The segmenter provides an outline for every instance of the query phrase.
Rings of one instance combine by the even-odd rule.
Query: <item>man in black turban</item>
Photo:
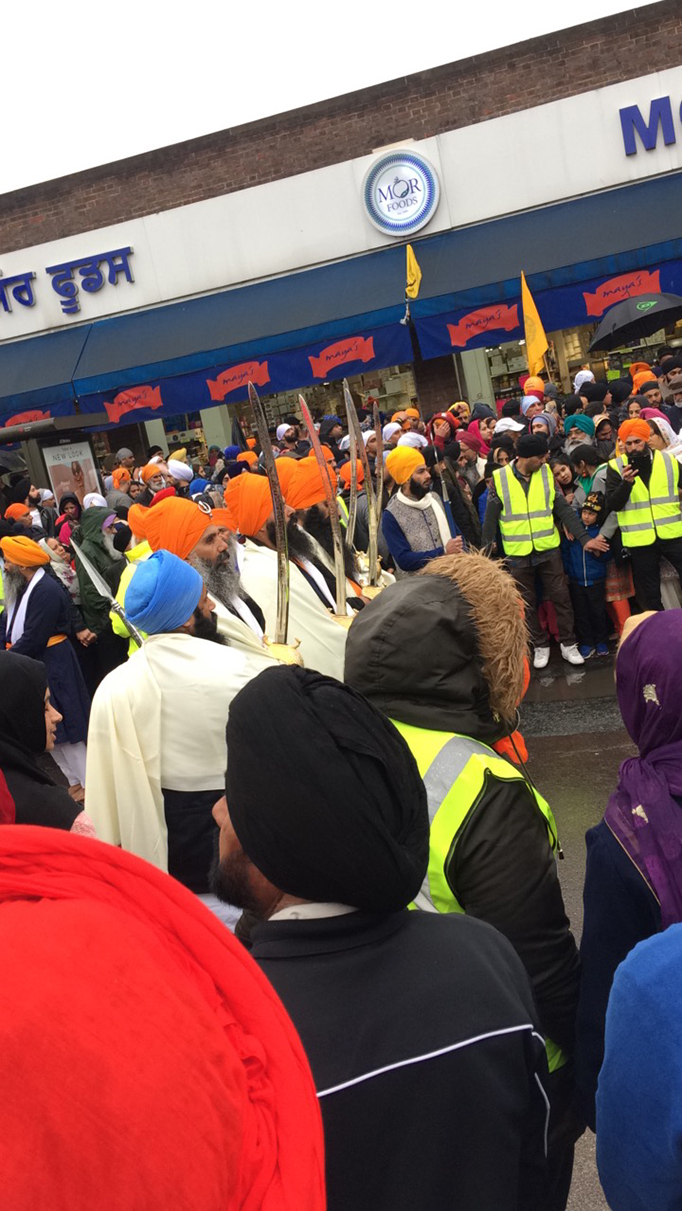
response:
[[[546,1063],[532,998],[524,970],[509,944],[492,928],[468,916],[406,911],[428,876],[429,820],[424,787],[407,745],[389,720],[354,690],[320,674],[289,666],[266,670],[241,690],[229,708],[226,795],[213,809],[220,831],[220,854],[212,873],[212,891],[260,918],[251,933],[252,954],[278,992],[299,1031],[313,1071],[325,1127],[328,1211],[367,1208],[382,1211],[456,1205],[459,1211],[536,1211],[542,1200],[546,1099],[540,1082],[546,1079]]]

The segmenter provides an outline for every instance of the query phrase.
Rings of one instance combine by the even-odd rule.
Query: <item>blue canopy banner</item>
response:
[[[650,293],[665,293],[682,294],[682,259],[663,262],[648,268],[642,268],[610,277],[602,277],[545,290],[534,290],[532,276],[529,282],[545,331],[549,333],[562,329],[599,322],[610,307],[624,299]],[[421,352],[425,358],[496,345],[523,338],[523,317],[519,281],[517,297],[493,305],[420,317],[413,314]]]
[[[74,399],[64,399],[39,407],[10,410],[0,416],[0,428],[6,428],[16,425],[22,425],[50,419],[59,416],[75,415]]]
[[[248,399],[248,382],[252,381],[264,395],[309,387],[317,383],[337,380],[369,370],[411,362],[413,357],[409,331],[405,325],[395,324],[384,328],[369,329],[341,339],[322,341],[301,348],[255,356],[235,364],[163,378],[131,387],[83,396],[78,401],[82,412],[106,412],[112,425],[119,424],[122,420],[139,422],[204,409],[220,403],[238,403]]]

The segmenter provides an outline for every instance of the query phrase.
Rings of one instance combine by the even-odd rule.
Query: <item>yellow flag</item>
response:
[[[422,272],[411,245],[409,243],[406,247],[406,285],[405,292],[407,297],[414,299],[418,297],[422,276]]]
[[[534,301],[526,282],[525,275],[522,270],[521,277],[522,305],[524,321],[527,361],[530,375],[538,375],[544,368],[544,355],[548,348],[547,338]]]

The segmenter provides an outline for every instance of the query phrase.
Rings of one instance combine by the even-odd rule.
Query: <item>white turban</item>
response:
[[[191,467],[186,464],[173,459],[168,459],[168,471],[171,478],[189,483],[195,477]]]
[[[84,495],[83,508],[86,509],[94,506],[107,507],[107,503],[104,497],[100,493],[92,492]]]
[[[286,433],[293,427],[291,424],[284,423],[277,426],[276,433],[276,437],[277,441],[281,441]]]
[[[586,382],[594,382],[594,373],[588,370],[582,370],[577,372],[574,381],[574,393],[578,394],[581,386]]]
[[[428,445],[427,439],[422,435],[414,431],[408,431],[398,440],[398,447],[407,446],[416,449],[420,449]]]
[[[396,433],[402,430],[402,426],[395,422],[386,424],[383,428],[382,433],[384,442],[388,442]]]
[[[350,445],[350,435],[345,435],[339,440],[338,447],[340,451],[344,452],[349,449]]]
[[[366,446],[368,442],[371,438],[375,436],[375,431],[373,430],[362,431],[362,435],[365,446]]]

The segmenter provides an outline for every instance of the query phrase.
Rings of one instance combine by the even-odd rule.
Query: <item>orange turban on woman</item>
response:
[[[114,489],[119,490],[122,483],[128,483],[131,479],[130,472],[124,468],[117,468],[112,473],[112,478]]]
[[[146,538],[153,551],[164,549],[176,555],[181,559],[186,559],[194,547],[201,539],[207,528],[214,524],[210,514],[205,512],[194,502],[175,496],[164,499],[153,507],[146,509],[140,506],[131,506],[128,517],[128,524],[137,538]]]
[[[338,473],[345,487],[349,487],[351,482],[351,464],[349,460],[341,466]],[[357,474],[357,485],[364,483],[364,470],[360,459],[356,460]]]
[[[0,539],[0,548],[5,559],[18,567],[27,568],[37,567],[49,564],[51,556],[41,548],[38,543],[24,535],[4,537]]]
[[[28,506],[22,503],[14,503],[9,505],[4,514],[5,518],[13,521],[17,521],[31,512]]]
[[[296,471],[284,493],[286,503],[295,510],[304,510],[324,501],[327,497],[320,467],[315,459],[304,458],[296,466]],[[329,485],[332,492],[336,496],[336,485],[334,471],[328,467]]]
[[[651,437],[651,430],[646,421],[639,418],[632,418],[624,421],[619,428],[618,433],[618,438],[622,443],[629,437],[633,436],[645,441]]]
[[[43,1205],[116,1211],[151,1205],[260,1211],[323,1211],[325,1205],[322,1125],[314,1085],[300,1040],[276,993],[243,946],[185,887],[151,865],[114,847],[66,831],[17,825],[0,830],[0,959],[3,974],[0,1031],[0,1078],[3,1090],[0,1130],[0,1161],[6,1207],[24,1211]]]
[[[397,484],[401,485],[408,481],[418,467],[426,465],[424,457],[419,450],[408,446],[399,446],[388,453],[386,464],[388,472]]]
[[[252,537],[260,531],[273,511],[273,502],[268,478],[262,476],[244,474],[229,481],[224,494],[225,510],[219,511],[227,513],[229,528],[247,537]]]
[[[258,457],[252,450],[246,450],[237,455],[236,462],[246,462],[250,467],[258,463]]]

